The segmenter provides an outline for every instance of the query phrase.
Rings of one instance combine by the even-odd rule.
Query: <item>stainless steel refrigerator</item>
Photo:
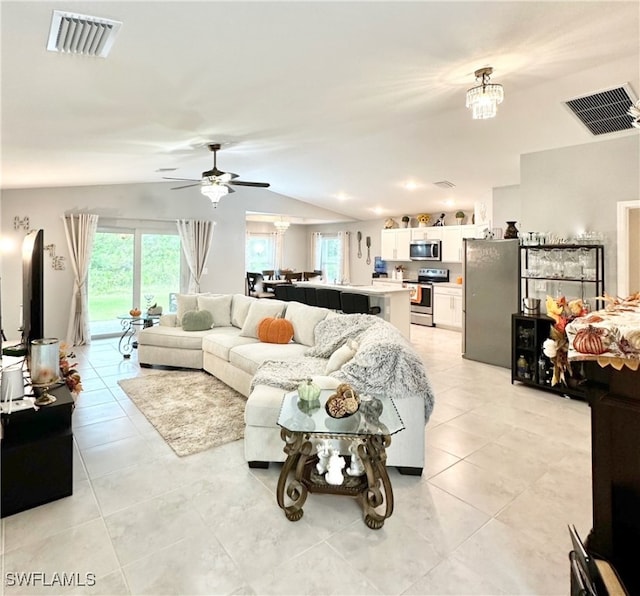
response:
[[[463,357],[469,359],[511,369],[511,314],[519,312],[519,286],[520,282],[519,263],[520,256],[519,240],[484,240],[464,239],[463,273],[464,284],[463,305]]]

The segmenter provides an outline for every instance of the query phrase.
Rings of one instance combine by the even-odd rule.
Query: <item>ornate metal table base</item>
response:
[[[122,334],[119,341],[118,349],[125,359],[130,359],[133,349],[137,348],[136,332],[137,328],[141,326],[145,328],[153,326],[153,319],[149,317],[135,317],[132,316],[128,317],[119,317],[121,320]]]
[[[331,485],[326,482],[323,474],[319,474],[316,470],[317,459],[309,433],[291,431],[281,428],[281,436],[285,444],[284,450],[288,457],[281,471],[277,487],[277,503],[283,509],[288,520],[297,521],[303,517],[303,506],[309,492],[325,493],[351,496],[357,498],[363,508],[365,524],[372,529],[380,529],[384,524],[385,519],[391,516],[393,509],[393,492],[386,468],[386,449],[391,443],[390,435],[348,435],[331,433],[326,435],[313,434],[313,439],[324,439],[358,441],[357,453],[363,464],[364,472],[362,476],[345,476],[342,485]],[[378,512],[383,506],[384,512]]]

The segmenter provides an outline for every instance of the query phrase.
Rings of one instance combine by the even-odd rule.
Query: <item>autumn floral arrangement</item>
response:
[[[77,356],[70,350],[70,346],[63,342],[60,344],[59,355],[59,364],[62,377],[69,390],[75,398],[83,389],[81,382],[81,376],[75,368],[77,363],[70,364],[69,359]]]
[[[546,302],[547,315],[554,320],[550,333],[550,337],[543,344],[543,352],[552,362],[554,367],[551,386],[561,383],[566,384],[566,375],[572,376],[571,364],[568,359],[569,342],[565,329],[567,324],[577,318],[585,315],[589,312],[580,298],[569,301],[563,296],[556,298],[547,295]]]

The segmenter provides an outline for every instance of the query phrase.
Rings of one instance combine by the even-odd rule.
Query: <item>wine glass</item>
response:
[[[151,307],[153,298],[154,298],[154,294],[152,294],[148,293],[144,295],[145,301],[146,299],[146,304],[147,310]]]

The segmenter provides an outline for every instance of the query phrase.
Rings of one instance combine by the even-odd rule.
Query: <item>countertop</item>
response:
[[[457,288],[461,290],[462,290],[463,286],[463,284],[459,284],[454,282],[439,282],[433,284],[434,289],[435,288],[439,287],[446,288]]]
[[[344,285],[310,281],[308,282],[294,282],[294,285],[302,287],[309,287],[333,289],[337,289],[341,291],[365,294],[370,295],[383,295],[399,293],[409,293],[409,289],[404,287],[391,285]]]

